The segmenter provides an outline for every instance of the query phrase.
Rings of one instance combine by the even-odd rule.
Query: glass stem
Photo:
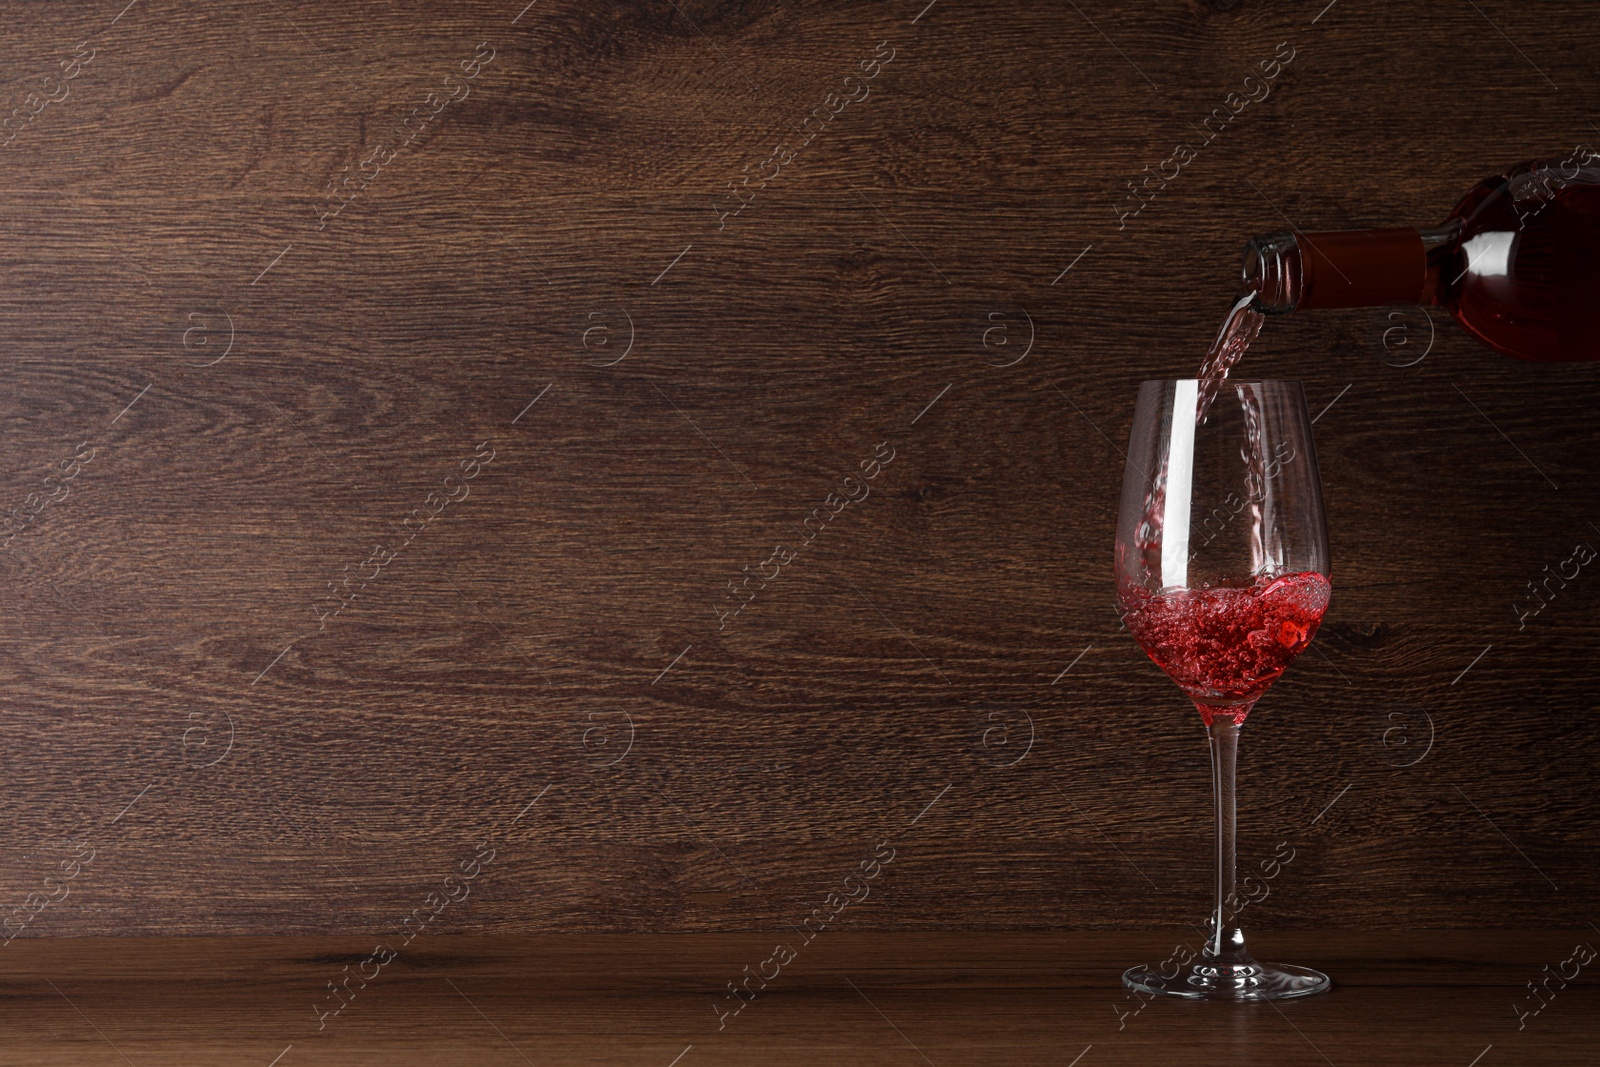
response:
[[[1238,740],[1241,723],[1225,712],[1218,712],[1207,728],[1213,775],[1216,810],[1216,897],[1206,954],[1222,965],[1234,965],[1248,962],[1243,932],[1237,921],[1235,775]]]

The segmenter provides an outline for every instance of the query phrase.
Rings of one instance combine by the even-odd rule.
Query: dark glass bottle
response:
[[[1521,164],[1482,182],[1467,195],[1443,224],[1435,228],[1276,233],[1249,241],[1243,264],[1243,292],[1256,294],[1255,308],[1269,314],[1304,309],[1429,304],[1445,307],[1478,340],[1501,354],[1532,361],[1600,360],[1600,152],[1581,147],[1563,160]]]

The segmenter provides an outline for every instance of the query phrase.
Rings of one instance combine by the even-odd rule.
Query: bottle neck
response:
[[[1269,313],[1282,313],[1303,308],[1346,308],[1385,306],[1434,302],[1437,298],[1439,258],[1433,253],[1452,244],[1454,235],[1448,224],[1435,230],[1399,229],[1275,233],[1248,241],[1242,267],[1242,292],[1256,294],[1259,309]]]

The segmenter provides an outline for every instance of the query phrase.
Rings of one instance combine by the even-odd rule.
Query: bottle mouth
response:
[[[1249,239],[1246,244],[1241,267],[1241,294],[1254,294],[1253,309],[1268,314],[1281,314],[1293,311],[1301,295],[1297,292],[1299,248],[1294,234],[1288,230]]]

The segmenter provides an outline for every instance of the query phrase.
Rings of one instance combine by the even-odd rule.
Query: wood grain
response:
[[[348,934],[400,922],[478,840],[498,842],[498,861],[451,931],[781,931],[885,840],[899,849],[895,880],[855,920],[885,930],[1153,927],[1199,916],[1209,886],[1209,790],[1200,725],[1117,625],[1110,548],[1136,382],[1190,372],[1218,324],[1245,237],[1274,229],[1431,223],[1484,173],[1594,136],[1584,121],[1600,22],[1583,7],[1205,3],[1094,6],[911,4],[422,4],[396,10],[279,3],[141,3],[17,8],[0,37],[7,114],[85,41],[95,58],[2,150],[0,512],[24,505],[80,446],[94,455],[0,557],[5,818],[0,883],[23,936]],[[1247,920],[1256,928],[1583,927],[1597,887],[1597,580],[1586,572],[1522,627],[1511,604],[1596,528],[1595,366],[1517,366],[1477,347],[1442,316],[1372,310],[1278,319],[1250,355],[1252,375],[1303,378],[1315,411],[1335,562],[1335,599],[1321,637],[1253,717],[1241,766],[1242,863],[1251,868],[1284,842],[1296,855]],[[1120,228],[1114,204],[1284,40],[1295,60],[1157,199]],[[757,569],[885,441],[896,458],[739,616],[718,629],[725,584]],[[732,219],[730,192],[820,105],[870,89],[846,106]],[[495,458],[420,532],[402,526],[485,441]],[[394,554],[345,610],[318,627],[330,582],[366,569],[377,544]],[[96,849],[63,896],[33,913],[74,840]],[[395,128],[448,84],[469,86],[405,145]],[[329,183],[371,171],[394,154],[320,230]],[[865,84],[862,65],[884,41],[894,57]]]
[[[131,1062],[329,1064],[565,1063],[990,1064],[1145,1063],[1177,1050],[1221,1060],[1462,1066],[1472,1061],[1564,1065],[1591,1061],[1597,991],[1587,971],[1536,1001],[1522,983],[1560,965],[1592,932],[1283,933],[1260,939],[1262,950],[1326,969],[1336,982],[1329,994],[1277,1006],[1138,1001],[1119,985],[1130,959],[1161,960],[1193,932],[942,932],[879,934],[829,929],[804,948],[735,1014],[720,1017],[714,1006],[731,1000],[724,985],[766,960],[784,934],[446,936],[419,940],[363,985],[355,979],[342,1011],[320,1017],[315,1005],[332,1002],[325,987],[370,958],[371,942],[352,938],[51,939],[12,944],[3,989],[14,1010],[0,1024],[8,1051],[20,1061],[44,1064],[106,1063],[120,1052]]]

